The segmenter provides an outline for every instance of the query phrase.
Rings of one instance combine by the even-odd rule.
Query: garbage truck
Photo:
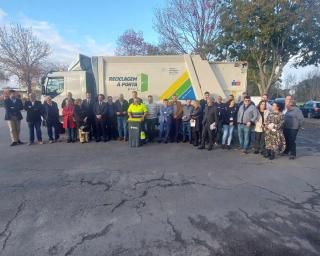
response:
[[[233,94],[237,99],[247,89],[247,62],[211,62],[204,60],[198,55],[145,56],[98,56],[90,57],[80,54],[76,60],[69,66],[68,71],[58,72],[49,72],[43,81],[42,90],[43,97],[49,96],[61,106],[63,100],[69,91],[73,94],[73,98],[85,98],[87,92],[91,92],[95,96],[102,94],[116,98],[122,93],[127,100],[131,97],[132,91],[137,91],[139,97],[145,100],[148,95],[152,95],[157,103],[166,98],[170,100],[174,94],[179,100],[196,99],[201,100],[206,90],[214,97],[221,96],[225,99],[229,94]]]

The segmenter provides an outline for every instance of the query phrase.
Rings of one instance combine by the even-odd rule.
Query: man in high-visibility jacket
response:
[[[140,102],[139,98],[135,98],[133,102],[129,107],[128,110],[128,114],[129,118],[140,118],[142,122],[146,116],[148,112],[146,106],[142,103]]]

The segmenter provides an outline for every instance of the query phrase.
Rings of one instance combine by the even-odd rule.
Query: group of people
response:
[[[99,94],[96,101],[90,92],[86,94],[86,100],[74,99],[70,92],[62,103],[63,127],[67,132],[67,143],[77,141],[77,129],[84,130],[89,134],[89,140],[95,139],[96,142],[113,140],[128,141],[128,118],[140,118],[143,129],[146,134],[146,142],[153,142],[157,137],[159,143],[178,142],[188,142],[198,148],[212,150],[215,145],[219,145],[224,149],[230,149],[239,143],[238,148],[247,155],[252,147],[255,154],[261,154],[267,158],[274,159],[277,153],[289,154],[291,160],[296,158],[296,137],[304,119],[301,110],[295,106],[292,96],[286,96],[284,107],[276,102],[270,105],[268,101],[268,96],[264,94],[257,107],[251,100],[250,96],[244,93],[241,102],[236,103],[233,95],[229,95],[228,99],[224,102],[220,96],[215,100],[211,97],[209,92],[205,92],[203,100],[186,100],[184,104],[174,95],[171,100],[165,98],[161,104],[155,103],[152,96],[148,96],[147,103],[138,97],[138,92],[132,91],[132,97],[128,102],[121,93],[115,103],[112,97],[108,96],[106,102],[104,94]],[[48,96],[43,104],[31,93],[28,100],[23,104],[21,100],[16,97],[16,93],[12,90],[5,102],[6,113],[5,118],[8,122],[13,146],[23,144],[20,139],[20,124],[22,117],[21,110],[26,110],[27,114],[26,120],[29,128],[29,145],[34,144],[35,140],[34,132],[36,132],[38,143],[42,145],[41,123],[43,119],[47,128],[49,143],[58,142],[61,128],[60,126],[58,105]]]

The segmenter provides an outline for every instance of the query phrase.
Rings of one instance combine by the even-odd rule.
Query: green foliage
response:
[[[225,2],[220,21],[220,33],[218,38],[212,42],[211,49],[214,55],[223,60],[246,60],[249,64],[249,69],[248,80],[254,81],[258,87],[260,94],[268,92],[271,86],[280,79],[283,68],[293,56],[300,56],[296,61],[297,65],[317,64],[320,60],[320,50],[316,51],[315,46],[319,46],[320,26],[319,11],[319,1],[311,0],[278,0],[274,1],[268,0],[229,0]]]

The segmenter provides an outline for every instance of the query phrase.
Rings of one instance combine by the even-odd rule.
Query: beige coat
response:
[[[264,124],[262,122],[262,117],[259,111],[258,112],[258,120],[256,121],[255,128],[255,132],[264,132],[264,127],[263,129]],[[268,116],[270,112],[267,110],[265,110],[264,113],[264,121],[266,121],[267,117]]]

